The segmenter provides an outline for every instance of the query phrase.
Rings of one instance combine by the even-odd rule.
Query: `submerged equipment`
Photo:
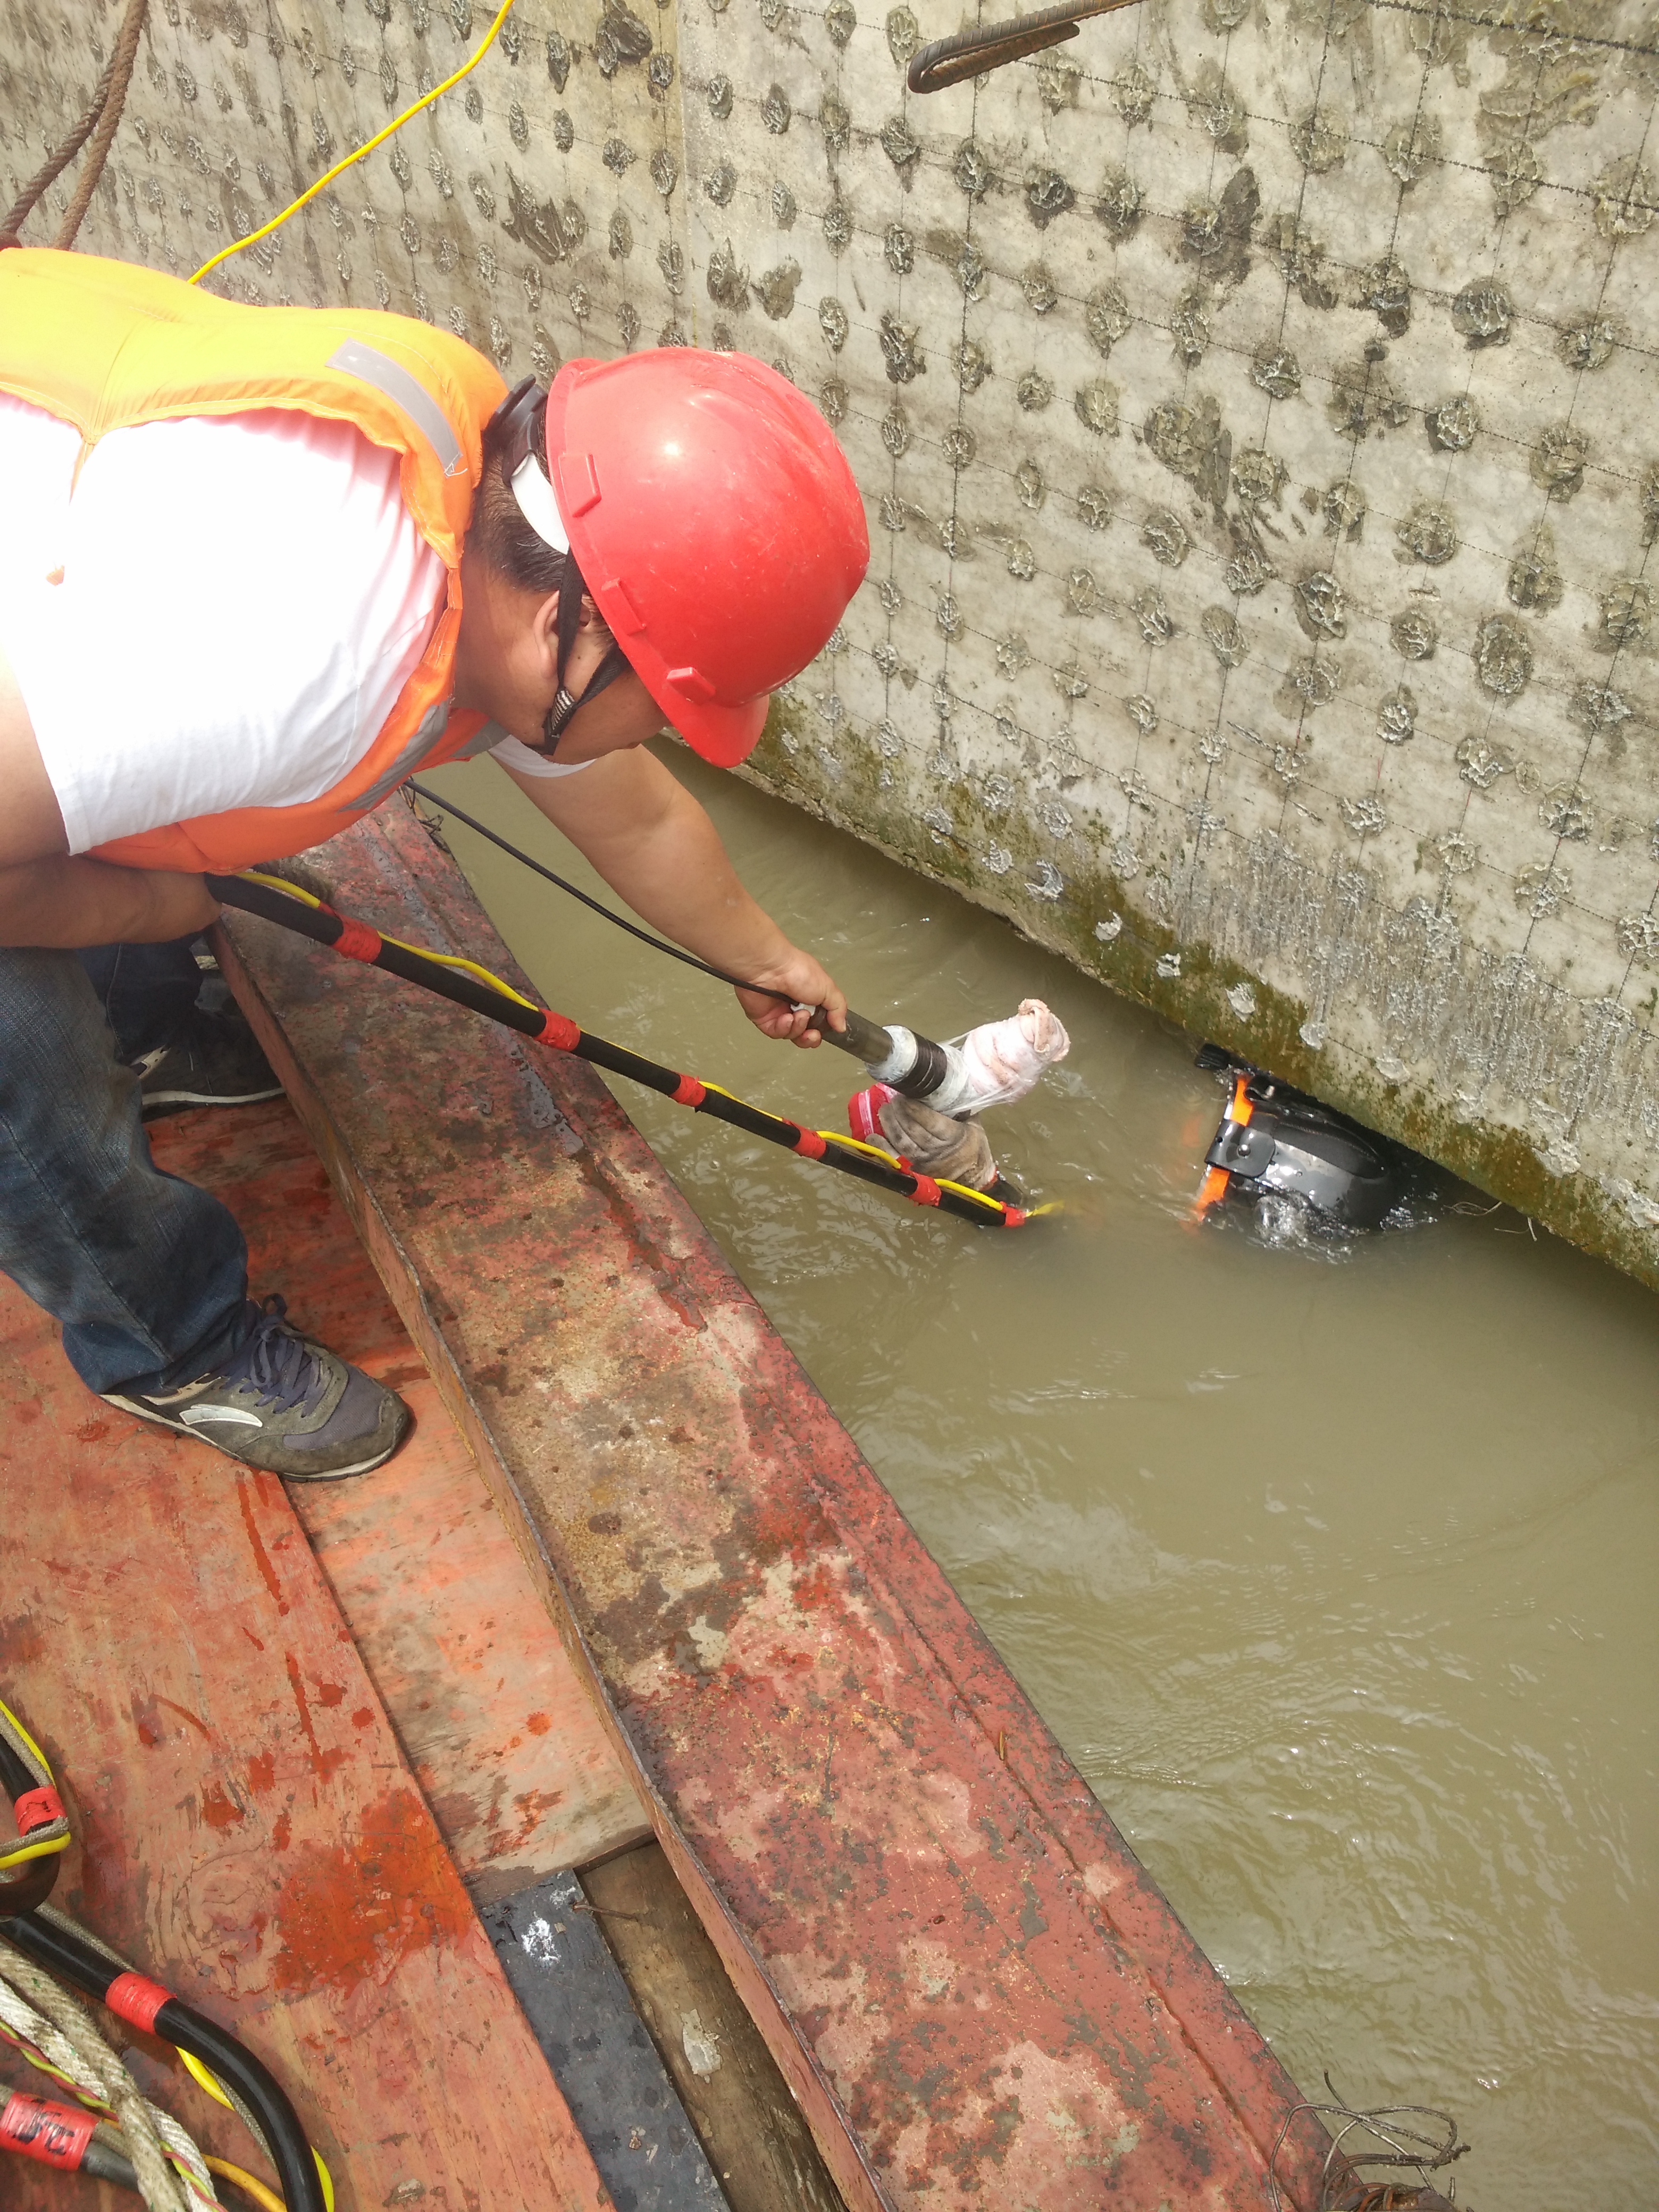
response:
[[[1377,1228],[1408,1193],[1412,1156],[1380,1136],[1214,1044],[1206,1042],[1195,1058],[1198,1067],[1231,1073],[1231,1097],[1206,1158],[1206,1173],[1193,1209],[1199,1218],[1229,1198],[1278,1195],[1299,1200],[1324,1223],[1344,1230]]]
[[[322,899],[280,877],[251,871],[237,876],[207,876],[209,889],[222,903],[256,915],[361,963],[397,975],[544,1044],[640,1083],[665,1097],[924,1206],[937,1209],[979,1225],[1022,1226],[1046,1208],[1026,1209],[970,1188],[912,1171],[884,1152],[830,1131],[817,1131],[745,1102],[720,1086],[665,1066],[582,1029],[568,1017],[537,1005],[477,963],[410,945],[341,914]],[[860,1036],[884,1038],[888,1033],[854,1018]]]

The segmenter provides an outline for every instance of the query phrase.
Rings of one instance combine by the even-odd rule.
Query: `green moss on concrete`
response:
[[[1525,1134],[1504,1122],[1465,1118],[1419,1085],[1388,1083],[1373,1067],[1339,1048],[1313,1051],[1300,1036],[1312,1011],[1242,967],[1177,934],[1132,902],[1127,885],[1101,857],[1110,847],[1103,824],[1077,822],[1062,853],[1023,822],[991,815],[968,786],[942,787],[932,809],[949,827],[924,823],[896,786],[873,738],[844,726],[821,755],[808,711],[799,700],[775,699],[761,743],[743,772],[750,780],[873,845],[891,859],[1006,919],[1022,934],[1122,994],[1201,1037],[1214,1040],[1371,1127],[1429,1157],[1490,1195],[1525,1212],[1567,1241],[1659,1289],[1659,1251],[1590,1174],[1552,1175]],[[1019,895],[1033,866],[1044,860],[1060,869],[1066,885],[1053,902]],[[981,856],[991,838],[1013,855],[1005,877],[988,877]],[[1241,985],[1250,992],[1255,1008],[1248,1022],[1236,1015],[1225,994]],[[1104,943],[1094,934],[1096,918],[1112,912],[1121,917],[1119,934]],[[1178,957],[1178,973],[1159,973],[1172,955]]]

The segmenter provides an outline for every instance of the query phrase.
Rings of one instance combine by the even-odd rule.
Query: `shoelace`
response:
[[[227,1380],[245,1381],[262,1395],[276,1401],[284,1411],[298,1409],[322,1394],[325,1381],[319,1361],[286,1321],[286,1299],[280,1294],[271,1294],[263,1303],[253,1331],[222,1370]]]

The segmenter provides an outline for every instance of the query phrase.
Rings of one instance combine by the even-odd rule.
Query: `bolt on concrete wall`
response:
[[[517,375],[579,354],[683,342],[744,348],[791,374],[838,428],[867,495],[872,574],[823,658],[780,699],[755,769],[772,787],[966,890],[1109,981],[1430,1151],[1652,1281],[1658,1281],[1659,792],[1655,791],[1651,543],[1659,533],[1659,431],[1652,427],[1659,17],[1638,0],[1147,0],[1036,61],[924,100],[904,89],[909,56],[959,16],[872,0],[688,0],[684,9],[526,0],[469,85],[216,281],[233,296],[384,305],[447,323]],[[458,62],[489,19],[481,0],[156,1],[117,157],[82,243],[185,270],[267,214]],[[76,0],[64,15],[21,9],[0,25],[0,167],[21,178],[90,90],[117,13]]]

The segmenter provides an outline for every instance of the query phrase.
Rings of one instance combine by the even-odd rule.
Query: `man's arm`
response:
[[[119,942],[167,942],[209,926],[219,912],[201,877],[118,867],[88,858],[70,858],[62,816],[9,664],[0,653],[0,945],[70,948]]]
[[[621,898],[653,927],[724,971],[789,994],[793,1000],[828,1010],[832,1027],[844,1026],[846,997],[817,959],[793,945],[744,888],[706,811],[661,762],[641,747],[598,758],[578,776],[551,778],[513,777],[544,814],[573,842]],[[769,1036],[810,1046],[820,1042],[820,1031],[787,1002],[739,991],[739,1002],[755,1024]]]

